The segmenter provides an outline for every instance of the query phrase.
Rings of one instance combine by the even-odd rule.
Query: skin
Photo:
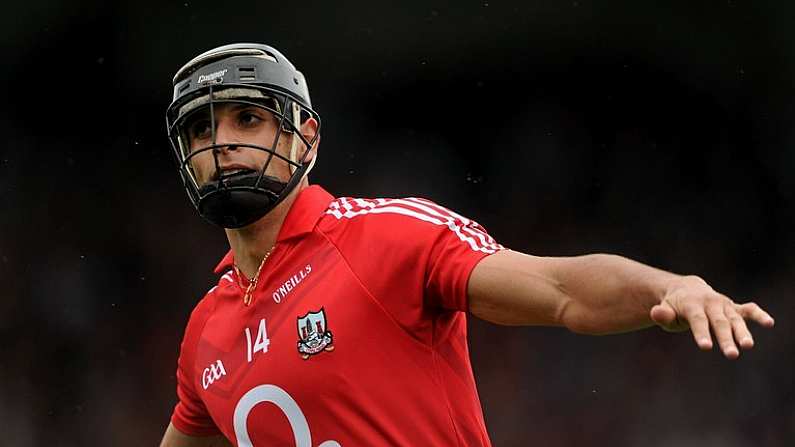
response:
[[[596,335],[632,331],[656,325],[670,332],[691,331],[697,346],[704,351],[713,348],[711,330],[725,358],[738,359],[741,349],[751,349],[755,342],[745,322],[752,321],[768,329],[774,325],[773,317],[753,303],[739,304],[715,290],[701,278],[670,273],[616,255],[596,254],[574,257],[538,257],[507,250],[485,257],[472,271],[468,285],[469,312],[482,319],[504,325],[540,325],[565,327],[573,332]],[[232,143],[248,142],[270,146],[279,124],[269,113],[221,104],[216,109],[218,144],[230,144],[218,152],[221,166],[242,165],[255,169],[260,169],[268,155],[259,151],[237,148]],[[249,278],[255,273],[263,257],[273,246],[284,219],[298,192],[309,184],[305,178],[287,199],[260,220],[244,228],[225,231],[240,271]],[[221,437],[193,437],[182,434],[170,424],[160,447],[204,447],[230,445]],[[209,151],[194,158],[194,167],[201,183],[209,180],[216,167]],[[211,143],[207,125],[191,134],[191,148],[196,149]],[[272,163],[267,173],[286,181],[290,175],[286,163]],[[309,141],[317,129],[317,123],[310,118],[300,128]],[[292,135],[279,143],[277,151],[287,158]],[[317,141],[310,156],[316,156]]]
[[[273,144],[279,125],[279,119],[264,109],[238,104],[224,103],[214,106],[216,125],[216,144],[225,144],[217,153],[219,166],[223,168],[229,166],[245,167],[259,171],[269,158],[269,154],[263,151],[242,147],[236,147],[234,143],[247,143],[268,147]],[[293,202],[301,190],[308,186],[308,179],[304,178],[290,195],[265,216],[251,225],[238,229],[225,229],[238,268],[247,278],[251,278],[256,272],[263,258],[274,246],[280,228]],[[212,145],[212,135],[209,125],[209,114],[187,124],[191,151]],[[212,151],[205,151],[193,157],[191,162],[200,185],[210,181],[217,171]],[[289,180],[291,173],[287,163],[274,157],[265,173],[284,182]],[[297,136],[282,132],[275,152],[288,159],[292,142]],[[309,118],[301,126],[301,132],[309,142],[317,132],[318,124],[315,119]],[[309,159],[315,156],[320,138],[313,146]],[[304,147],[301,143],[298,153],[302,153]]]

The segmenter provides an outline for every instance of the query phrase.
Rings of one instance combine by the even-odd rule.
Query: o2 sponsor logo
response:
[[[286,417],[292,430],[294,437],[295,447],[312,447],[312,437],[306,418],[297,403],[288,393],[278,386],[269,384],[263,384],[253,388],[243,395],[236,406],[233,417],[233,424],[237,443],[239,447],[253,447],[247,428],[247,419],[252,409],[260,403],[271,403],[281,410]],[[343,447],[337,441],[329,440],[320,443],[317,447]]]

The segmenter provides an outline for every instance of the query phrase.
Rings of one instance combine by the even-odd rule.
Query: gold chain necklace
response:
[[[243,302],[245,306],[249,306],[252,300],[253,294],[256,288],[259,276],[262,268],[274,248],[271,248],[265,255],[262,260],[254,276],[250,279],[243,298]],[[235,263],[235,267],[238,278],[238,284],[242,290],[243,286],[240,278],[243,276],[238,266]]]

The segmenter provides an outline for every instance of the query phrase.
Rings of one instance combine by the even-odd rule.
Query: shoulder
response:
[[[403,241],[409,239],[414,240],[435,239],[441,236],[449,236],[469,245],[472,250],[488,252],[498,249],[498,245],[478,223],[430,200],[416,197],[400,198],[376,198],[372,199],[345,197],[334,200],[330,203],[319,225],[320,229],[328,233],[344,234],[353,231],[358,234],[374,235],[383,240],[393,239]]]
[[[448,225],[455,225],[454,218],[433,202],[418,198],[366,198],[342,197],[331,202],[326,210],[320,223],[319,228],[333,239],[345,239],[354,238],[361,242],[376,240],[382,242],[424,239]]]
[[[210,288],[194,307],[190,315],[185,331],[185,340],[191,340],[199,336],[208,318],[212,315],[219,300],[222,300],[227,295],[234,293],[233,287],[235,283],[234,274],[231,269],[219,277],[217,284]]]
[[[343,197],[332,200],[325,213],[340,219],[345,218],[350,219],[362,216],[370,216],[382,214],[394,214],[424,220],[423,216],[434,216],[438,217],[449,216],[452,212],[430,200],[423,198],[412,197],[402,198],[366,198]]]
[[[463,223],[466,219],[439,205],[427,199],[414,197],[404,198],[364,198],[342,197],[331,202],[324,214],[323,219],[326,228],[351,225],[391,225],[397,223],[414,227],[448,226]]]

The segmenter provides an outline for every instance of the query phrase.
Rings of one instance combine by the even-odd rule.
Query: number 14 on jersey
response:
[[[260,320],[256,337],[252,346],[252,336],[250,328],[246,327],[244,330],[246,336],[247,352],[247,361],[252,362],[254,354],[258,352],[267,353],[270,341],[267,335],[266,322],[264,318]]]

